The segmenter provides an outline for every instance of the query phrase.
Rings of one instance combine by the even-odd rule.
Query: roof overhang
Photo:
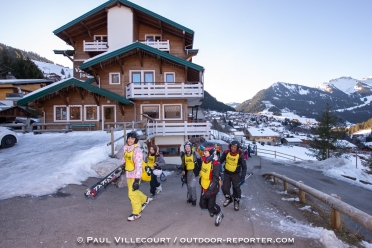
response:
[[[22,106],[20,105],[25,105],[38,100],[47,98],[51,95],[55,95],[60,91],[70,87],[76,87],[84,89],[89,92],[93,94],[100,95],[117,102],[121,104],[133,104],[131,101],[122,96],[107,90],[103,89],[91,84],[91,79],[87,81],[82,81],[75,78],[68,78],[70,79],[63,80],[31,92],[21,99],[17,101],[17,105]]]
[[[194,35],[194,31],[177,23],[155,13],[133,3],[125,0],[110,0],[105,3],[95,8],[90,11],[55,30],[53,33],[70,45],[74,46],[76,40],[87,35],[91,35],[99,30],[107,27],[107,13],[108,9],[117,6],[124,6],[130,8],[132,11],[135,19],[141,24],[157,29],[162,30],[162,32],[169,33],[184,39],[185,45],[192,50]]]
[[[80,69],[92,75],[103,68],[117,63],[122,64],[125,60],[134,56],[147,56],[152,57],[156,59],[160,62],[169,64],[183,69],[187,69],[188,76],[192,79],[199,80],[199,73],[204,72],[204,68],[201,66],[180,58],[171,54],[164,52],[150,46],[143,44],[139,42],[135,42],[127,46],[122,47],[115,50],[106,52],[87,60],[79,66]]]

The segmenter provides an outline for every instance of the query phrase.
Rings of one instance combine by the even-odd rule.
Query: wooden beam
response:
[[[120,103],[118,103],[118,107],[123,117],[124,116],[124,112],[125,108],[124,110],[124,105]]]
[[[83,104],[84,102],[84,95],[82,91],[83,90],[80,90],[77,86],[76,89],[79,94],[82,101]]]
[[[94,78],[97,85],[99,85],[98,75],[96,71],[93,67],[89,67],[89,70],[91,70]]]
[[[163,21],[159,20],[159,24],[162,40],[163,38],[163,36],[162,38],[163,34],[162,22]]]
[[[65,94],[61,92],[58,94],[66,106],[69,106],[69,103]]]
[[[183,41],[183,45],[184,49],[186,49],[185,36],[185,31],[183,31],[183,39],[182,37]]]
[[[66,52],[65,50],[64,52],[64,56],[68,57],[69,58],[71,62],[75,62],[74,61]]]
[[[143,67],[143,61],[141,49],[137,48],[137,51],[139,55],[140,62],[140,66]]]
[[[35,104],[33,104],[32,107],[35,108],[35,109],[38,113],[40,116],[44,116],[43,115],[42,109],[41,109]]]
[[[94,94],[93,93],[93,97],[95,102],[97,106],[100,106],[99,101],[99,96],[98,96]]]
[[[122,76],[124,73],[123,67],[124,63],[124,60],[120,60],[120,59],[117,55],[115,58],[116,61],[119,65],[121,72]]]
[[[157,57],[159,64],[159,70],[160,74],[164,74],[162,72],[162,64],[163,62],[161,58],[159,57],[161,56],[157,56]]]
[[[88,26],[82,21],[80,21],[80,23],[84,28],[85,26],[85,28],[87,31],[91,39],[93,39],[93,31],[92,33],[89,27],[88,29]]]
[[[185,80],[187,83],[188,75],[188,68],[189,67],[185,66],[185,79],[187,80]]]
[[[75,45],[76,43],[73,39],[66,31],[62,31],[62,33],[66,35],[69,39],[71,43],[71,44],[75,49]]]

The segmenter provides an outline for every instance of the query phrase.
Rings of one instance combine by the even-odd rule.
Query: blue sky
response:
[[[277,82],[293,83],[313,87],[330,80],[344,76],[349,76],[359,79],[372,76],[371,67],[372,49],[371,45],[372,1],[366,0],[328,0],[324,1],[312,0],[234,0],[230,1],[212,0],[190,0],[186,2],[171,0],[132,0],[132,2],[174,21],[195,31],[194,48],[199,49],[198,55],[192,61],[205,68],[205,89],[221,102],[242,102],[253,97],[257,92],[268,87]],[[53,53],[53,49],[72,49],[52,33],[54,30],[105,2],[104,0],[68,0],[60,1],[30,0],[2,1],[2,12],[0,19],[2,26],[0,43],[27,51],[33,51],[57,63],[72,67],[72,63],[65,57]]]

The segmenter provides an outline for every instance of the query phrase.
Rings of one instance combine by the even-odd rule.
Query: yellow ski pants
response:
[[[142,210],[142,204],[146,202],[147,198],[148,197],[139,190],[137,190],[133,191],[132,188],[135,178],[127,178],[128,196],[129,200],[130,199],[132,207],[132,214],[139,214]]]

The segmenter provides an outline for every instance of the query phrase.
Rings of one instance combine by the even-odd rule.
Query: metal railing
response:
[[[305,193],[306,193],[327,204],[332,208],[331,217],[331,223],[332,227],[340,231],[342,227],[341,213],[344,214],[370,231],[372,231],[372,216],[340,200],[338,196],[334,194],[329,195],[308,186],[304,184],[300,181],[300,183],[283,175],[278,174],[273,172],[263,174],[263,176],[269,176],[273,177],[275,183],[277,183],[277,177],[283,181],[284,190],[288,190],[288,183],[298,188],[299,192],[298,191],[300,202],[306,203],[306,198]]]
[[[162,83],[155,82],[153,83],[131,83],[126,86],[126,98],[176,98],[174,99],[181,98],[202,98],[204,94],[203,88],[203,84],[199,82],[197,83],[168,83],[160,82]]]
[[[294,161],[299,160],[304,160],[304,159],[291,155],[275,151],[271,150],[261,149],[263,148],[258,148],[257,147],[255,155],[256,154],[257,156],[258,152],[259,152],[263,154],[267,154],[272,155],[276,158],[279,157],[287,159],[293,159]]]

